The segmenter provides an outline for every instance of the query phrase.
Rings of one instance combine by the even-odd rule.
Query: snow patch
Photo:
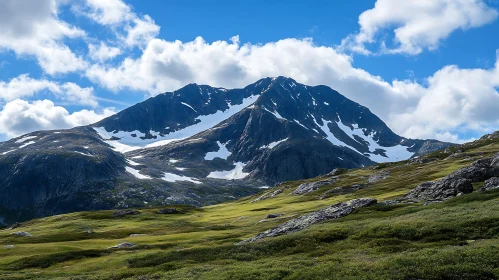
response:
[[[264,107],[263,108],[263,109],[275,116],[277,119],[288,120],[284,118],[275,110],[274,112],[273,112]]]
[[[127,163],[133,166],[142,165],[142,164],[135,162],[131,160],[127,159]]]
[[[94,157],[94,155],[88,154],[81,152],[77,151],[73,151],[73,152],[86,156],[90,157]]]
[[[30,141],[20,146],[19,148],[23,148],[29,145],[35,144],[37,142],[33,141]]]
[[[221,141],[218,141],[216,142],[219,148],[216,152],[209,152],[205,155],[204,160],[212,160],[217,157],[226,160],[231,154],[231,152],[227,150],[226,145],[221,143],[219,142]]]
[[[298,121],[299,120],[294,119],[294,122],[298,124],[308,130],[309,129]]]
[[[270,143],[270,144],[260,147],[260,149],[272,149],[278,145],[288,140],[288,138],[286,138],[284,139]]]
[[[23,137],[15,141],[15,143],[22,143],[28,140],[33,139],[38,137],[36,136],[26,136],[24,137]]]
[[[126,166],[125,169],[127,172],[131,174],[138,179],[152,179],[151,177],[146,175],[140,174],[139,170],[134,169],[130,167]]]
[[[193,110],[193,111],[197,113],[197,111],[190,105],[186,103],[182,102],[181,103],[181,104],[186,106]]]
[[[179,167],[175,167],[177,170],[182,171],[186,170],[186,168]]]
[[[10,153],[18,149],[13,149],[2,153],[2,155],[5,155]]]
[[[169,162],[173,164],[174,164],[180,160],[173,159],[169,159]]]
[[[161,179],[168,182],[185,181],[191,182],[195,184],[201,184],[201,183],[198,179],[185,176],[181,176],[176,174],[164,172],[163,175],[163,177]]]
[[[341,119],[337,123],[339,128],[345,132],[349,137],[355,140],[354,136],[358,136],[369,144],[369,149],[370,153],[369,155],[370,159],[374,161],[379,163],[395,161],[405,160],[409,158],[415,154],[410,152],[407,147],[400,145],[389,147],[385,147],[378,144],[374,139],[375,134],[373,132],[366,136],[364,133],[363,129],[359,128],[357,123],[352,125],[353,129],[343,124]],[[384,150],[387,157],[381,155],[373,154],[372,153],[376,151],[376,149],[380,149]]]
[[[235,167],[233,170],[225,171],[219,171],[211,172],[207,177],[209,178],[213,178],[227,180],[233,180],[242,179],[249,175],[249,173],[244,173],[243,170],[245,164],[241,162],[237,162],[235,163]]]

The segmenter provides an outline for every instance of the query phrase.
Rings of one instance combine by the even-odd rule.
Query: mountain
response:
[[[270,190],[266,190],[234,201],[198,208],[180,205],[120,210],[88,211],[60,215],[27,221],[0,231],[1,252],[0,273],[3,279],[86,279],[90,280],[135,279],[333,279],[443,279],[456,280],[499,279],[499,132],[469,143],[455,146],[407,161],[378,164],[363,168],[339,171],[310,179],[283,183]],[[295,191],[305,186],[317,186],[304,193]]]
[[[228,89],[192,84],[173,92],[164,93],[135,105],[92,125],[65,130],[33,132],[0,144],[0,170],[1,180],[0,216],[9,222],[27,218],[82,210],[120,208],[181,203],[196,205],[211,204],[248,195],[281,182],[309,178],[324,174],[336,168],[357,168],[383,162],[403,160],[447,147],[452,144],[431,140],[418,140],[402,138],[389,129],[384,122],[366,108],[350,100],[327,86],[306,86],[286,77],[264,78],[242,89]]]

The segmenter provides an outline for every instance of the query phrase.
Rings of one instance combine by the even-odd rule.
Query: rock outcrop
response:
[[[425,182],[420,184],[403,198],[400,202],[436,202],[443,201],[456,196],[473,192],[473,182],[485,182],[484,189],[491,189],[498,182],[494,178],[499,176],[499,153],[489,158],[480,159],[472,163],[470,166],[461,168],[440,180],[435,182]]]
[[[339,177],[336,176],[329,178],[328,179],[315,182],[308,183],[304,183],[298,186],[298,188],[293,191],[293,194],[300,195],[306,194],[316,190],[320,188],[322,186],[331,184],[337,181]]]
[[[341,202],[302,216],[288,221],[272,229],[266,231],[246,240],[237,243],[238,245],[253,242],[268,237],[273,237],[282,235],[302,230],[312,225],[323,221],[336,219],[351,214],[356,209],[363,207],[369,206],[376,203],[378,201],[373,198],[361,198],[348,201],[349,202]]]

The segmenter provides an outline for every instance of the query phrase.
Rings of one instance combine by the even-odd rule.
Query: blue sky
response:
[[[379,116],[397,133],[411,138],[436,138],[441,140],[463,142],[498,129],[499,119],[496,113],[499,108],[499,75],[496,52],[499,47],[499,2],[494,0],[448,0],[414,1],[383,0],[333,1],[209,1],[67,0],[5,0],[0,3],[0,26],[5,32],[0,38],[0,141],[37,129],[65,128],[90,123],[159,93],[174,90],[190,82],[226,87],[241,87],[266,76],[290,76],[300,82],[311,85],[324,84],[338,90],[347,97],[368,107]]]

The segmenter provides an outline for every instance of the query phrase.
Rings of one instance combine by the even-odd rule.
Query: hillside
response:
[[[158,208],[139,208],[139,214],[113,217],[113,211],[82,212],[43,218],[25,222],[13,229],[0,231],[0,269],[3,279],[498,279],[499,273],[499,190],[481,191],[491,162],[497,165],[496,160],[488,159],[499,153],[499,133],[494,133],[474,142],[456,146],[415,159],[393,163],[384,163],[364,168],[337,171],[335,176],[329,175],[302,181],[285,182],[273,189],[234,201],[200,208],[177,206],[178,214],[157,214]],[[365,197],[377,199],[378,203],[353,210],[342,217],[321,222],[296,232],[237,245],[235,244],[268,230],[298,220],[304,215],[337,203]],[[414,199],[430,186],[424,184],[413,191],[421,183],[442,179],[442,184],[457,174],[462,177],[450,183],[460,192],[444,192],[445,200],[410,203],[409,198]],[[318,182],[329,180],[317,189],[307,192],[302,184]],[[130,248],[107,249],[124,241],[132,243]],[[26,232],[33,236],[13,236],[12,232]],[[275,218],[266,218],[270,214],[283,214]],[[460,186],[471,186],[461,192]],[[474,180],[463,178],[472,175]]]

